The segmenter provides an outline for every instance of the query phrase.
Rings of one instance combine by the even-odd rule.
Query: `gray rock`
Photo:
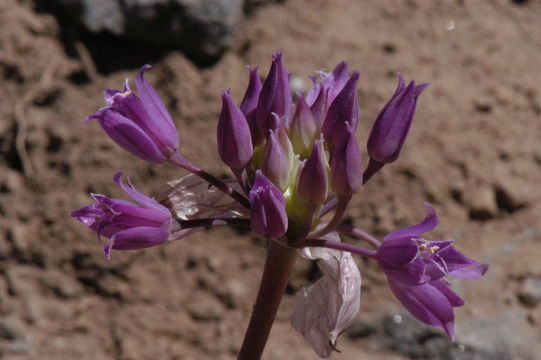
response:
[[[49,0],[51,7],[63,22],[78,26],[91,33],[110,33],[120,38],[138,42],[142,46],[147,45],[179,48],[189,54],[204,59],[217,57],[232,41],[232,34],[235,27],[242,17],[243,0],[79,0]]]
[[[532,277],[528,277],[523,283],[519,293],[519,299],[524,305],[532,308],[538,305],[541,301],[541,279]]]

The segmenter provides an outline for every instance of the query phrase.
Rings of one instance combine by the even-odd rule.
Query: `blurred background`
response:
[[[267,76],[272,53],[279,49],[298,89],[308,89],[315,70],[332,70],[342,59],[362,73],[359,88],[360,120],[357,135],[363,151],[373,120],[396,88],[397,73],[431,85],[421,96],[412,130],[400,159],[375,176],[352,201],[347,220],[381,237],[396,228],[419,222],[425,216],[424,200],[434,204],[441,224],[426,237],[433,239],[456,238],[455,246],[491,268],[482,280],[454,282],[453,287],[468,303],[456,311],[456,343],[451,343],[441,331],[424,326],[409,316],[387,288],[386,281],[373,262],[357,258],[363,278],[360,313],[353,325],[339,340],[333,359],[538,359],[541,352],[541,49],[541,2],[533,0],[448,1],[250,0],[1,0],[0,5],[0,359],[171,359],[235,359],[250,315],[265,255],[264,241],[251,234],[225,229],[205,231],[180,241],[142,251],[113,253],[107,261],[94,234],[67,214],[91,201],[89,192],[124,197],[112,181],[113,173],[124,169],[138,189],[151,195],[166,181],[186,175],[170,165],[152,166],[127,154],[107,138],[96,122],[82,124],[85,117],[104,105],[103,88],[120,88],[125,78],[133,80],[140,66],[148,62],[154,67],[145,74],[165,102],[179,129],[184,157],[219,176],[231,175],[218,158],[215,129],[221,106],[220,91],[230,88],[239,103],[249,79],[245,65],[259,66],[261,77]],[[295,292],[319,277],[315,264],[298,261],[263,359],[317,359],[307,342],[289,326]]]

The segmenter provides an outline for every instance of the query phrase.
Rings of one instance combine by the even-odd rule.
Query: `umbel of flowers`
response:
[[[109,239],[102,248],[109,259],[111,250],[133,250],[155,246],[178,239],[210,226],[245,226],[269,240],[266,263],[252,317],[238,359],[260,359],[296,257],[317,260],[323,275],[314,285],[300,290],[291,323],[312,346],[319,356],[328,357],[335,348],[338,335],[353,321],[359,310],[361,276],[351,254],[374,259],[387,278],[391,291],[410,313],[424,323],[441,328],[454,340],[454,308],[465,303],[449,287],[448,276],[470,279],[479,279],[488,268],[464,255],[453,246],[453,240],[435,241],[422,238],[423,234],[436,226],[438,221],[433,207],[426,202],[427,216],[421,223],[392,232],[380,240],[361,229],[341,222],[350,200],[372,176],[399,156],[410,128],[419,96],[428,84],[416,85],[413,80],[406,86],[403,77],[398,73],[398,87],[376,118],[367,142],[368,164],[365,170],[355,135],[359,109],[356,91],[359,74],[355,69],[350,75],[345,62],[339,63],[331,73],[319,72],[319,79],[313,78],[313,86],[305,93],[291,94],[288,73],[282,63],[282,54],[278,51],[273,57],[269,74],[262,85],[257,68],[249,68],[249,84],[239,107],[226,90],[221,95],[223,104],[217,127],[218,156],[231,168],[235,180],[220,180],[185,159],[180,152],[181,145],[174,123],[160,98],[143,76],[149,65],[143,66],[135,80],[138,96],[131,90],[127,80],[123,90],[105,89],[106,106],[86,119],[96,119],[113,141],[137,157],[151,163],[169,162],[192,173],[169,183],[167,188],[152,199],[122,182],[122,171],[116,174],[113,179],[134,202],[92,194],[95,202],[70,214],[96,232],[100,239]],[[365,241],[369,248],[355,246],[341,241],[343,234]]]

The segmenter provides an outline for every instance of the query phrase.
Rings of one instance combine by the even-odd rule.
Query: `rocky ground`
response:
[[[151,166],[122,151],[109,140],[95,122],[83,126],[83,118],[103,105],[102,90],[106,87],[119,88],[126,77],[133,79],[140,64],[153,63],[147,77],[165,100],[181,133],[183,155],[218,175],[229,174],[217,155],[215,129],[221,104],[219,92],[228,88],[239,102],[247,83],[246,64],[259,65],[263,75],[269,70],[271,52],[283,50],[285,66],[302,80],[299,87],[310,85],[306,77],[318,69],[330,70],[342,59],[360,71],[359,103],[361,108],[358,140],[364,145],[372,122],[396,86],[396,72],[432,85],[422,94],[411,135],[400,159],[372,180],[354,200],[348,215],[352,222],[380,236],[424,217],[424,200],[435,205],[441,224],[429,234],[432,239],[456,238],[456,246],[491,267],[483,280],[455,282],[453,287],[468,303],[456,311],[456,343],[408,316],[386,287],[385,279],[372,262],[357,258],[363,277],[361,311],[354,325],[339,341],[340,354],[332,354],[331,359],[537,359],[541,350],[541,127],[541,51],[540,2],[499,0],[431,2],[416,0],[401,1],[293,0],[261,7],[239,16],[228,47],[218,59],[201,61],[178,50],[165,50],[101,35],[73,32],[47,10],[29,0],[4,0],[0,2],[0,359],[142,359],[235,359],[250,315],[265,254],[264,241],[250,234],[224,230],[205,231],[166,246],[133,252],[114,252],[110,260],[105,259],[94,234],[66,214],[90,202],[89,191],[117,197],[122,195],[111,179],[116,170],[125,169],[138,189],[152,194],[167,180],[185,175],[169,165]],[[317,278],[313,265],[299,261],[292,277],[263,359],[317,359],[307,343],[288,326],[295,291]]]

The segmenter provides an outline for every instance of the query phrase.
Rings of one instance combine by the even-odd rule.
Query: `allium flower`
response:
[[[104,254],[109,258],[111,249],[120,250],[130,250],[141,249],[162,244],[169,239],[174,222],[168,209],[154,200],[137,191],[133,187],[123,184],[122,179],[123,171],[114,175],[114,180],[121,188],[125,192],[140,205],[121,199],[112,199],[100,194],[91,195],[97,201],[69,214],[74,217],[96,232],[99,238],[104,237],[110,239],[109,243],[103,246]]]
[[[286,232],[287,224],[286,201],[281,191],[259,171],[258,171],[252,188],[250,192],[251,214],[251,225],[253,230],[258,234],[265,237],[277,238],[281,236]]]
[[[257,234],[268,239],[269,246],[261,284],[248,329],[238,360],[256,360],[260,358],[297,255],[317,262],[323,275],[316,283],[299,291],[291,324],[313,347],[319,356],[328,357],[337,346],[337,338],[353,320],[359,311],[361,277],[352,254],[375,260],[387,278],[391,290],[407,309],[422,322],[442,328],[454,339],[454,308],[465,303],[449,289],[446,276],[476,279],[482,276],[487,268],[462,254],[452,245],[453,241],[426,241],[419,236],[437,225],[435,210],[427,203],[428,215],[420,224],[395,231],[379,240],[365,231],[342,222],[350,200],[383,165],[396,160],[408,134],[419,95],[427,84],[416,86],[413,80],[407,88],[400,74],[398,88],[377,119],[368,141],[369,165],[364,172],[356,134],[359,107],[356,91],[360,73],[355,69],[350,76],[346,62],[340,62],[331,73],[319,72],[320,78],[306,93],[298,94],[295,105],[290,91],[289,74],[282,63],[282,53],[276,52],[269,73],[262,86],[255,68],[249,67],[250,81],[241,104],[237,106],[228,91],[222,93],[223,107],[218,123],[217,137],[219,157],[232,169],[235,180],[221,180],[183,158],[180,153],[178,136],[173,123],[160,99],[143,77],[145,65],[136,78],[140,99],[125,84],[124,92],[106,89],[107,106],[88,118],[96,118],[108,134],[123,148],[150,162],[169,162],[190,172],[187,176],[170,182],[152,199],[123,184],[118,173],[114,179],[138,204],[94,194],[96,202],[70,214],[110,241],[103,249],[108,257],[111,249],[125,250],[145,248],[185,237],[206,227],[227,225],[250,228]],[[342,240],[347,235],[368,243],[372,249],[352,245]]]
[[[429,84],[427,83],[416,86],[414,80],[406,87],[402,75],[398,72],[399,83],[395,92],[376,118],[367,143],[367,147],[370,158],[370,163],[365,177],[369,178],[380,168],[385,164],[393,162],[398,158],[410,129],[413,119],[418,99],[422,92]]]
[[[120,146],[136,156],[146,161],[156,163],[164,162],[179,147],[179,137],[175,126],[165,106],[153,88],[145,79],[144,73],[151,65],[146,65],[141,68],[136,78],[136,85],[140,98],[130,89],[127,80],[124,85],[124,90],[106,89],[104,93],[107,106],[86,118],[85,122],[95,118],[109,136]]]
[[[219,153],[221,158],[227,165],[233,169],[241,169],[245,167],[251,159],[253,152],[253,148],[251,138],[250,129],[243,113],[236,105],[231,98],[230,92],[222,92],[222,100],[223,104],[217,130],[218,146]]]
[[[425,219],[419,224],[398,230],[384,237],[378,249],[376,258],[380,267],[387,276],[390,288],[410,313],[424,323],[442,328],[454,341],[454,314],[452,308],[463,305],[463,301],[448,288],[448,283],[443,277],[451,276],[469,279],[478,279],[486,272],[487,267],[465,256],[452,245],[453,240],[441,241],[433,241],[422,239],[420,235],[434,228],[438,222],[435,211],[430,204],[425,203],[428,213]]]

